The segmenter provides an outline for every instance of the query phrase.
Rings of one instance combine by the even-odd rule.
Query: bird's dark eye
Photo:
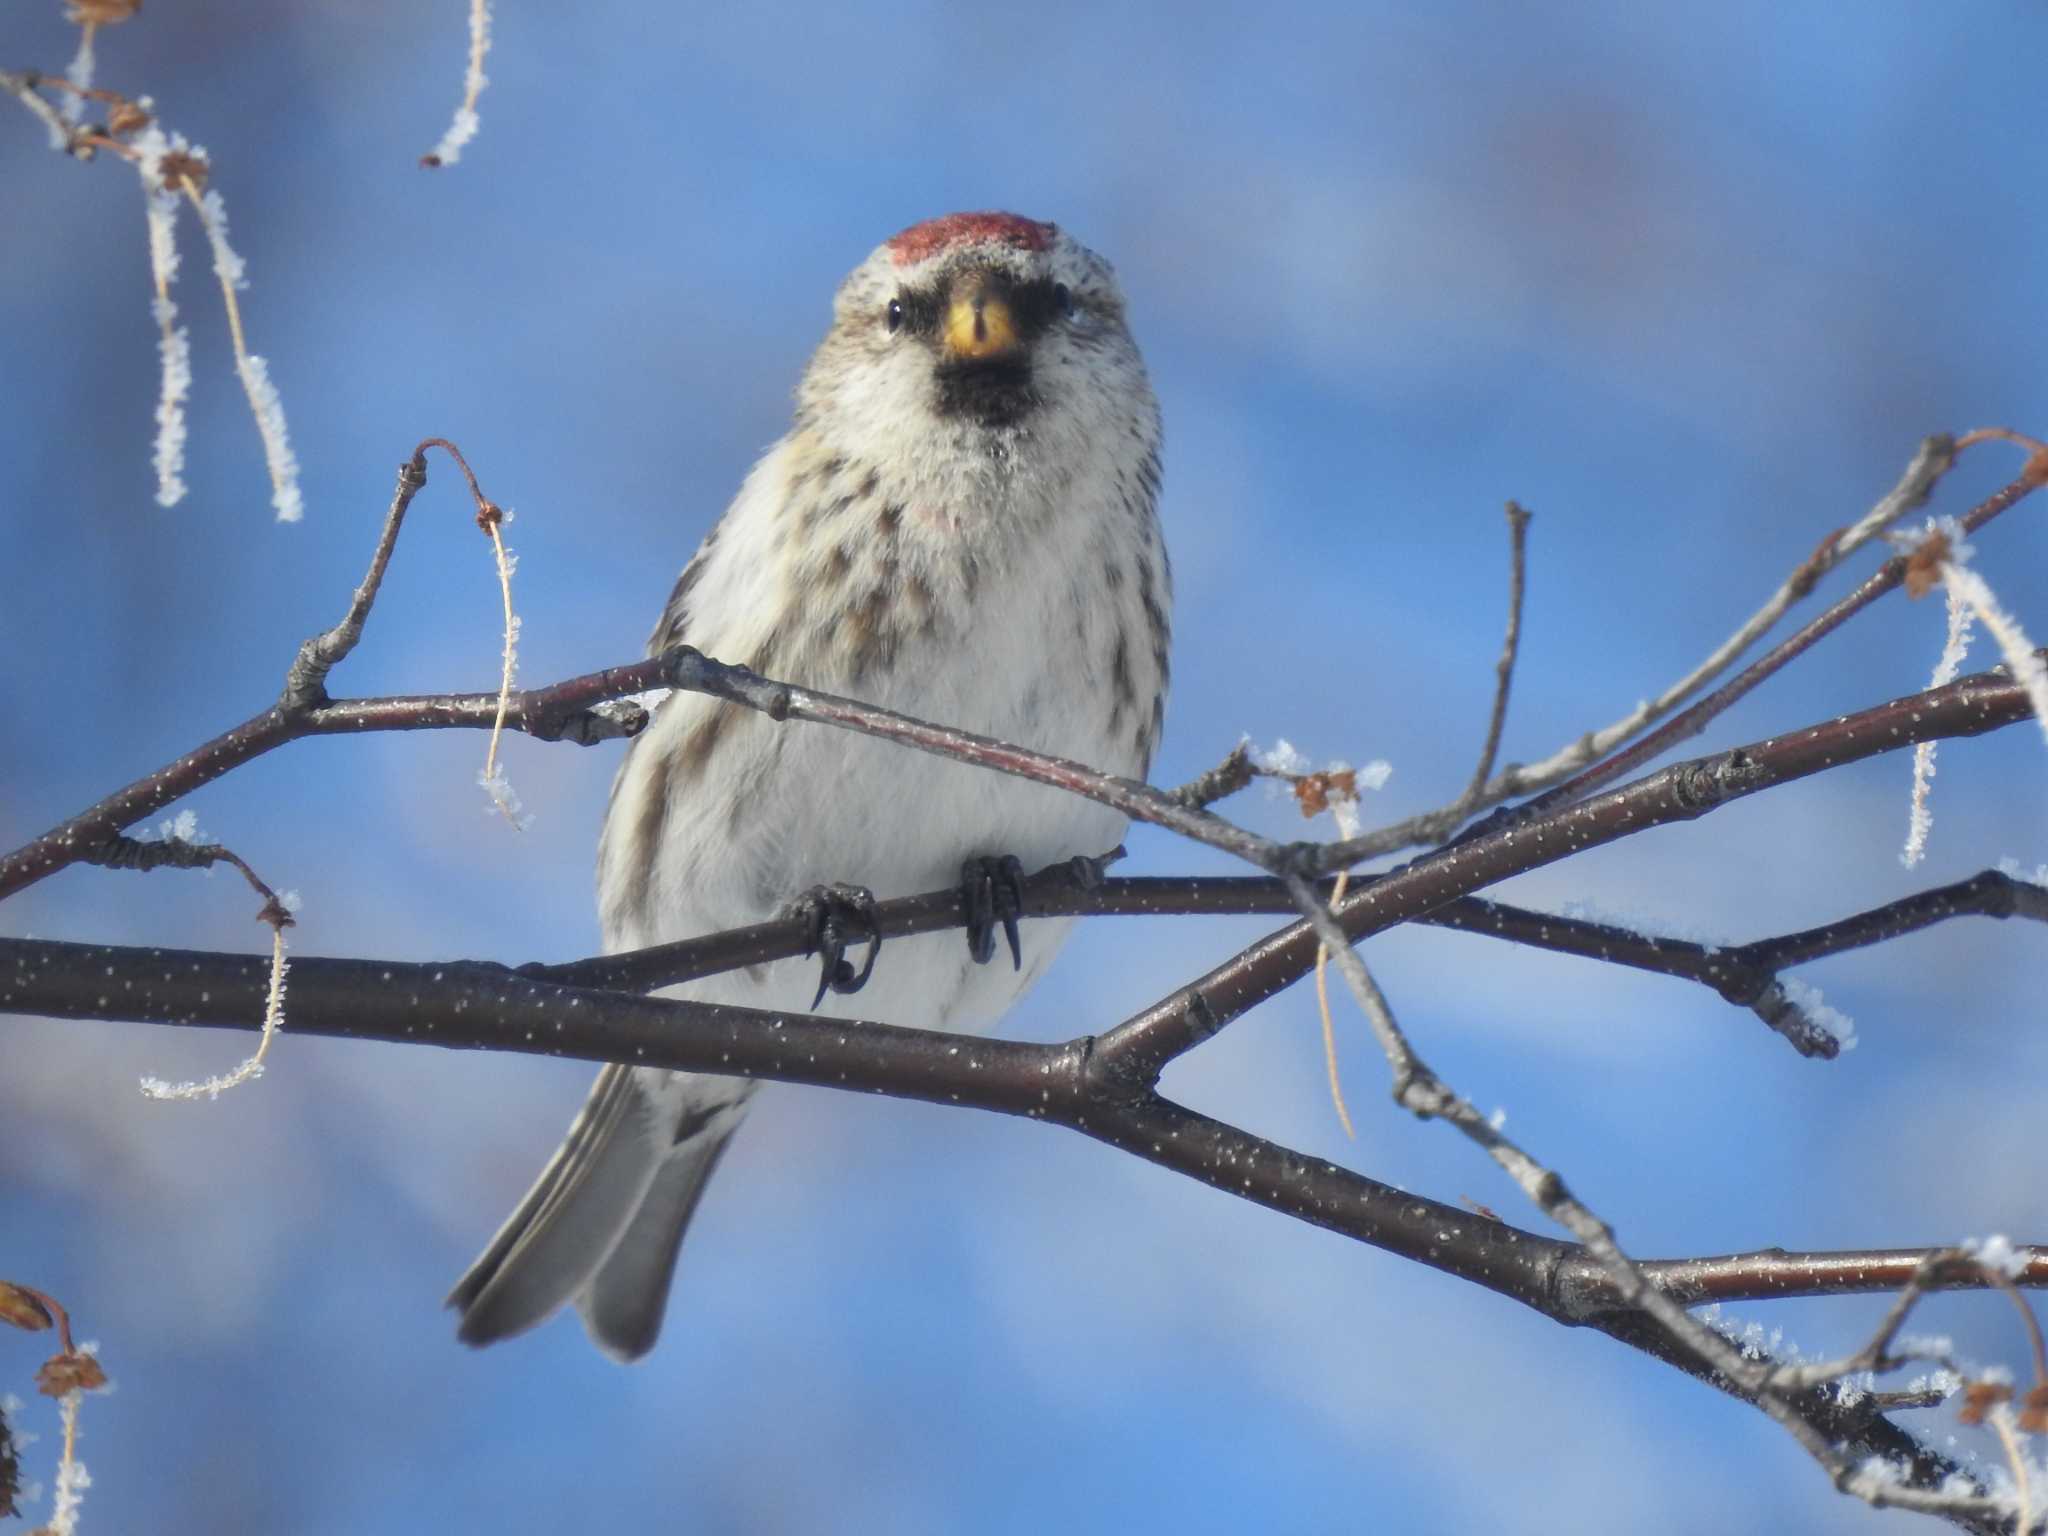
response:
[[[886,325],[889,332],[893,334],[899,330],[904,320],[904,307],[900,299],[891,299],[887,305],[886,316]]]
[[[1053,290],[1054,304],[1061,316],[1071,318],[1074,312],[1075,306],[1073,295],[1068,286],[1063,284],[1056,284]]]

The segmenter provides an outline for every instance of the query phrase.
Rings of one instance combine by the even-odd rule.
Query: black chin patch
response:
[[[1029,362],[1014,357],[982,361],[970,360],[943,363],[935,370],[936,408],[941,417],[966,417],[990,428],[1014,425],[1039,404]]]

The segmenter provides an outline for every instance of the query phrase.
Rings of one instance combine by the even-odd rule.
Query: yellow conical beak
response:
[[[1014,314],[1005,300],[978,288],[956,292],[947,312],[943,329],[945,345],[952,356],[964,360],[983,360],[1002,356],[1016,350],[1019,340]]]

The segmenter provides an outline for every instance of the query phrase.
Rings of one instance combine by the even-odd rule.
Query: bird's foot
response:
[[[1023,870],[1018,858],[1006,855],[967,858],[962,867],[961,891],[970,956],[978,964],[988,963],[995,955],[995,933],[999,924],[1007,942],[1015,969],[1021,970],[1021,945],[1018,925],[1022,909]]]
[[[867,888],[845,884],[819,884],[791,901],[784,915],[804,918],[809,923],[809,942],[805,953],[821,956],[821,978],[811,1006],[815,1010],[828,991],[844,994],[856,993],[867,983],[875,964],[882,938],[875,917],[875,898]],[[850,947],[866,944],[865,960],[857,971],[845,953]]]

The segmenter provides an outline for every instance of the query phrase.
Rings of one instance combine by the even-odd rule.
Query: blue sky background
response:
[[[1176,681],[1159,778],[1186,778],[1245,734],[1396,767],[1376,816],[1439,803],[1470,771],[1500,636],[1505,497],[1533,506],[1529,622],[1507,753],[1538,757],[1676,677],[1894,478],[1923,432],[1996,422],[2045,429],[2040,8],[1726,5],[504,6],[479,138],[454,171],[418,171],[459,93],[463,6],[312,2],[157,6],[101,41],[102,82],[156,97],[167,123],[210,149],[251,279],[244,316],[281,389],[304,471],[306,523],[278,527],[200,245],[188,227],[182,304],[196,347],[188,502],[159,510],[148,462],[156,375],[139,195],[125,168],[52,156],[27,113],[0,113],[0,569],[0,843],[11,845],[266,703],[301,637],[340,614],[410,445],[449,434],[517,517],[523,677],[538,682],[632,657],[686,555],[772,438],[841,274],[896,228],[951,208],[999,206],[1061,221],[1117,264],[1168,421],[1166,518],[1178,576]],[[1610,1344],[1041,1126],[806,1090],[767,1093],[698,1218],[661,1349],[633,1371],[602,1361],[571,1321],[481,1355],[458,1348],[438,1300],[555,1143],[590,1076],[582,1065],[287,1039],[261,1086],[209,1107],[143,1104],[134,1081],[225,1068],[243,1037],[9,1020],[0,1090],[0,1269],[69,1302],[120,1385],[86,1412],[90,1529],[1028,1532],[1066,1528],[1587,1532],[1905,1528],[1843,1501],[1765,1420]],[[1805,971],[1859,1026],[1858,1051],[1815,1064],[1699,989],[1433,932],[1390,936],[1369,951],[1425,1054],[1578,1187],[1643,1255],[2047,1236],[2038,932],[1980,921]],[[509,772],[538,821],[522,839],[482,809],[479,737],[451,734],[298,744],[194,798],[203,826],[303,898],[302,953],[554,960],[593,948],[589,856],[616,752],[511,743]],[[1929,864],[1901,870],[1908,763],[1869,763],[1521,880],[1507,893],[1736,940],[1806,925],[2013,857],[2046,859],[2040,733],[2015,730],[1944,754]],[[1507,1183],[1452,1134],[1392,1114],[1362,1025],[1341,1011],[1356,1143],[1329,1112],[1311,997],[1297,988],[1172,1070],[1167,1087],[1198,1107],[1404,1186],[1533,1222]],[[497,675],[496,591],[456,478],[437,462],[345,692],[489,687]],[[77,869],[0,907],[0,932],[250,949],[264,940],[237,880]],[[1114,1022],[1268,925],[1112,920],[1084,931],[1004,1031],[1051,1039]],[[1748,739],[1919,687],[1940,650],[1940,608],[1893,598],[1722,722],[1711,744]],[[2038,636],[2048,630],[2040,504],[1979,539],[1979,567]],[[1817,1352],[1861,1338],[1878,1301],[1738,1309]],[[1980,1361],[2020,1360],[2008,1308],[1949,1299],[1924,1315]],[[73,38],[46,4],[0,23],[0,65],[61,68]],[[2017,468],[2002,448],[1973,455],[1941,493],[1958,512]],[[1218,869],[1220,860],[1140,831],[1133,871]],[[0,1381],[26,1389],[35,1342],[0,1340]],[[1237,809],[1274,830],[1292,813],[1249,796]]]

